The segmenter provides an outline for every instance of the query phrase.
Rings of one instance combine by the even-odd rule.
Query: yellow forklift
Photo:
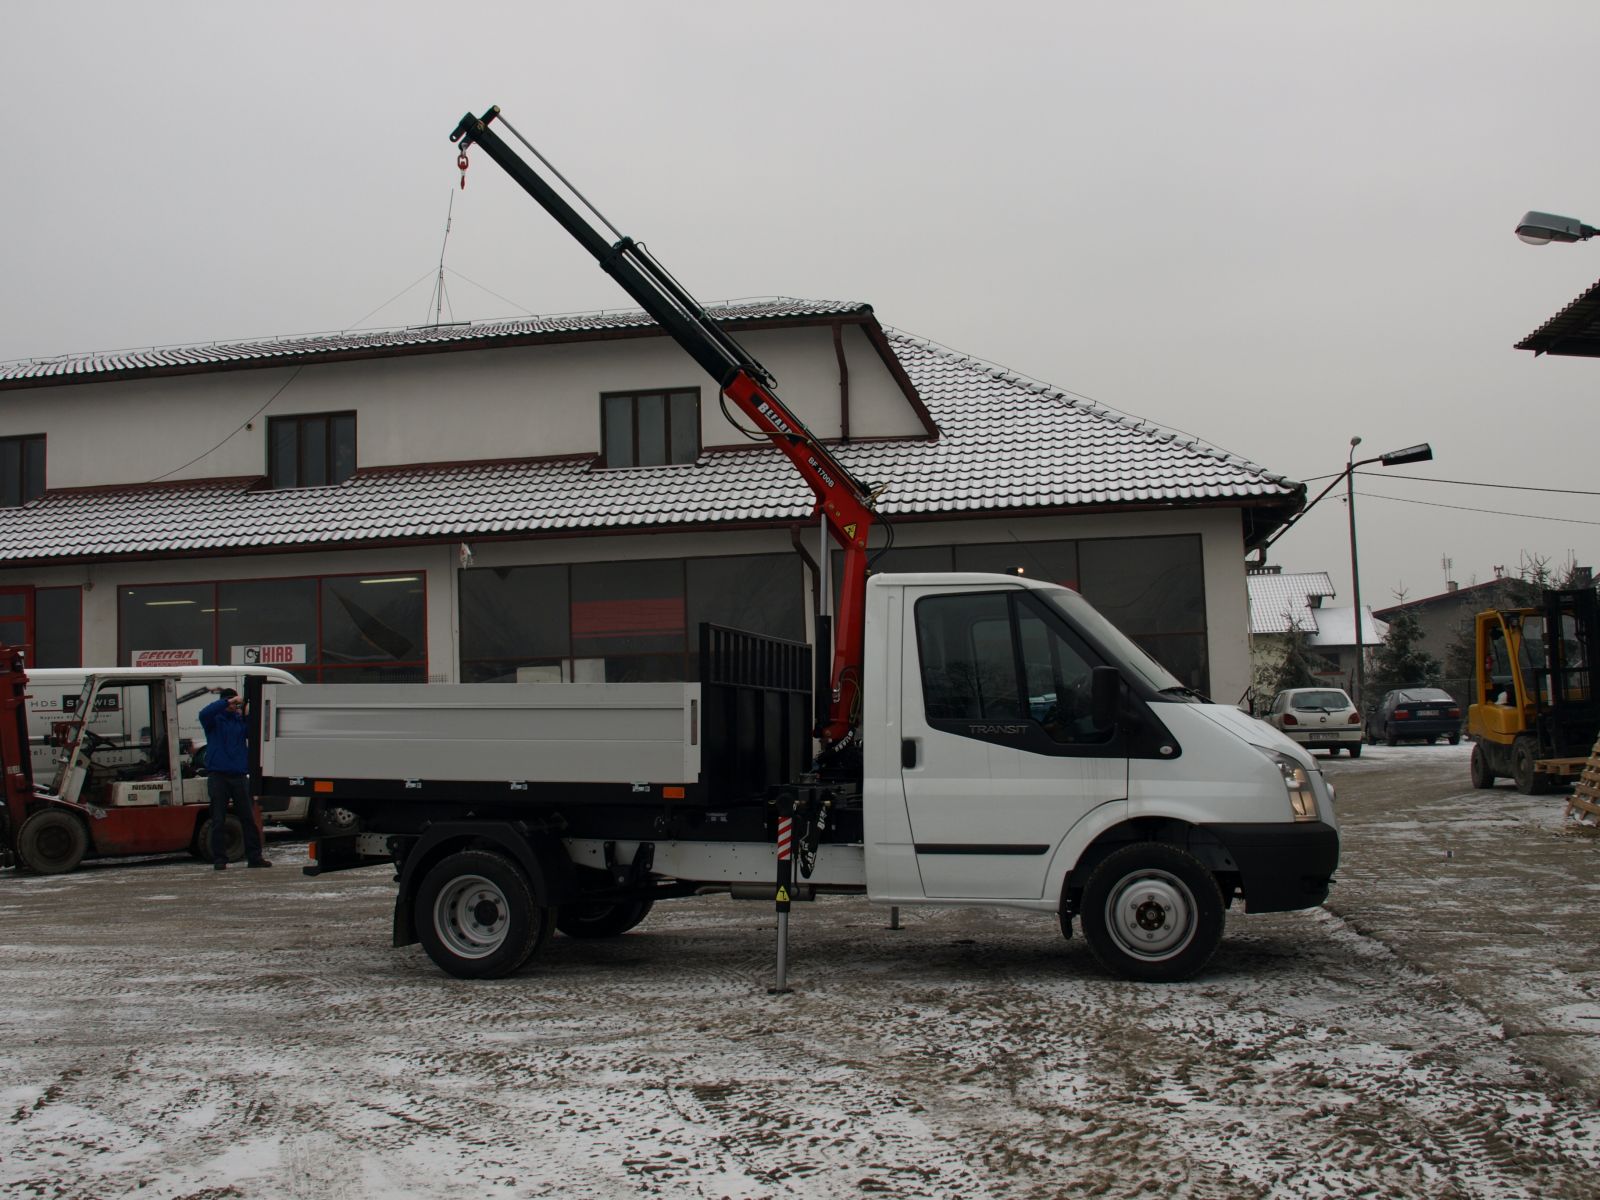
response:
[[[1541,794],[1579,777],[1600,733],[1600,711],[1590,666],[1600,660],[1600,606],[1595,589],[1544,591],[1539,608],[1482,611],[1475,616],[1475,673],[1468,712],[1468,734],[1473,743],[1470,774],[1475,788],[1490,788],[1499,777],[1510,777],[1523,794]]]

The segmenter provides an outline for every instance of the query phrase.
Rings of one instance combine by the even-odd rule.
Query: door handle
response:
[[[913,768],[917,766],[918,752],[918,745],[915,739],[906,738],[902,740],[901,755],[901,762],[902,768]]]

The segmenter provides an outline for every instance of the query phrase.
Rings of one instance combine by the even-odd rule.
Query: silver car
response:
[[[1291,689],[1278,693],[1265,720],[1307,749],[1326,749],[1333,756],[1343,747],[1352,758],[1360,756],[1363,738],[1362,722],[1359,713],[1345,692],[1337,688],[1315,687]]]

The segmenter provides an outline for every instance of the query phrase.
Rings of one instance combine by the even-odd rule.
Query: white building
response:
[[[25,645],[35,666],[125,664],[152,651],[188,652],[208,663],[265,654],[312,681],[692,678],[699,622],[708,620],[800,639],[811,629],[818,534],[809,489],[770,444],[747,441],[722,415],[716,386],[642,313],[626,312],[70,357],[0,365],[0,639]],[[711,310],[778,379],[777,391],[861,480],[886,485],[879,506],[894,541],[875,567],[1022,571],[1073,585],[1191,685],[1233,702],[1249,685],[1245,555],[1303,503],[1303,487],[1227,453],[881,326],[869,305],[778,300]]]

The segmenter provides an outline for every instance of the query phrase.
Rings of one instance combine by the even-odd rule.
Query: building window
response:
[[[792,554],[759,555],[470,569],[460,572],[461,668],[463,682],[672,681],[697,679],[698,628],[705,621],[796,641],[804,637],[804,577],[799,557]]]
[[[268,424],[268,473],[273,488],[311,487],[341,484],[354,473],[356,464],[356,421],[353,413],[318,414],[270,418]]]
[[[1022,575],[1071,587],[1188,686],[1207,693],[1209,682],[1202,547],[1199,535],[1189,535],[898,548],[874,552],[874,572],[971,571]],[[843,562],[842,553],[833,551],[833,573],[836,613]]]
[[[421,571],[381,575],[309,577],[124,587],[119,590],[120,663],[133,665],[148,651],[187,651],[191,660],[206,664],[267,665],[285,668],[306,683],[421,682],[427,680],[425,578]]]
[[[601,428],[604,467],[644,467],[695,462],[700,453],[699,389],[686,389],[677,391],[603,394],[601,398]]]
[[[43,494],[45,487],[45,434],[0,438],[0,506],[15,507],[28,503]]]
[[[34,593],[35,653],[29,664],[41,668],[73,668],[82,666],[82,589],[75,586],[37,588]]]

